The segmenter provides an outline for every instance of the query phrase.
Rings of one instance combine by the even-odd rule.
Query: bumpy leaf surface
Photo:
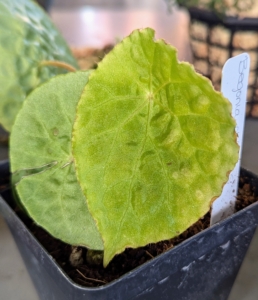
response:
[[[78,105],[77,114],[73,135],[73,149],[77,174],[83,190],[86,195],[89,209],[96,221],[104,242],[104,265],[107,265],[114,255],[122,251],[127,247],[137,247],[173,237],[181,233],[209,210],[212,199],[220,195],[223,185],[227,180],[227,172],[233,168],[238,158],[238,147],[235,140],[235,122],[231,116],[231,105],[220,93],[215,92],[209,81],[195,72],[188,63],[178,63],[175,49],[161,40],[154,41],[154,31],[149,29],[134,32],[105,57],[91,76]]]
[[[72,245],[83,245],[96,250],[103,250],[103,243],[94,221],[89,213],[84,195],[77,180],[75,170],[71,148],[71,141],[72,129],[76,111],[76,107],[84,87],[88,80],[88,72],[79,72],[58,76],[34,90],[26,100],[16,119],[10,138],[10,148],[11,170],[13,174],[13,181],[16,185],[16,189],[21,203],[32,218],[54,236]]]
[[[0,123],[10,132],[16,115],[21,107],[23,101],[32,90],[41,83],[57,74],[64,73],[63,69],[52,67],[40,66],[40,63],[45,60],[56,60],[65,62],[76,67],[77,65],[66,43],[43,10],[33,1],[29,0],[0,0],[0,81],[1,85],[0,94]]]

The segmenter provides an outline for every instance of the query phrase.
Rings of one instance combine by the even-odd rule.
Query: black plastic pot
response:
[[[69,299],[77,300],[81,299],[94,300],[127,300],[131,299],[144,300],[170,299],[183,300],[223,300],[227,299],[251,240],[258,223],[258,203],[253,204],[220,223],[207,229],[125,275],[116,281],[99,288],[88,288],[82,287],[72,282],[33,236],[13,211],[7,203],[12,200],[10,191],[6,190],[1,193],[0,202],[0,211],[10,228],[37,289],[40,299],[49,300],[58,299],[62,300]],[[243,169],[240,174],[251,178],[251,184],[258,190],[258,177]],[[7,177],[9,172],[8,163],[0,163],[0,181]]]

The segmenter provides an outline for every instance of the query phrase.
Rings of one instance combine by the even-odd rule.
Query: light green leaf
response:
[[[88,80],[89,72],[79,72],[58,76],[34,90],[26,100],[16,119],[10,138],[10,148],[11,170],[13,174],[13,179],[21,203],[34,221],[47,230],[52,235],[72,245],[83,245],[95,250],[103,250],[103,243],[101,237],[87,207],[86,201],[76,177],[71,145],[72,128],[75,116],[77,103]]]
[[[104,265],[106,266],[115,254],[122,252],[127,247],[137,247],[176,236],[195,222],[209,210],[212,199],[220,195],[223,185],[228,179],[227,174],[234,166],[238,158],[238,148],[235,135],[235,122],[231,116],[231,105],[220,93],[215,92],[209,81],[195,72],[188,63],[178,63],[175,49],[161,40],[154,41],[154,31],[150,29],[135,31],[118,45],[108,54],[91,75],[78,106],[76,120],[73,133],[73,150],[78,179],[87,198],[88,208],[97,222],[98,228],[104,240]]]
[[[0,0],[0,81],[1,85],[0,94],[0,123],[4,126],[6,130],[10,131],[16,116],[22,105],[22,103],[28,94],[41,83],[58,74],[64,73],[64,69],[53,67],[41,66],[42,61],[51,60],[63,61],[77,68],[77,64],[70,51],[66,43],[44,11],[33,1],[29,0]]]

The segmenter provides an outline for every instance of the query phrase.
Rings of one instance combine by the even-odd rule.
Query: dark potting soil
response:
[[[35,224],[32,220],[25,216],[16,209],[17,213],[32,233],[73,281],[83,286],[92,287],[96,287],[110,282],[118,278],[124,274],[141,265],[156,256],[174,247],[183,241],[209,227],[210,221],[210,213],[208,213],[184,232],[178,236],[169,240],[164,241],[153,244],[148,244],[147,246],[135,249],[128,248],[122,253],[116,256],[110,263],[107,268],[103,268],[102,265],[91,265],[86,262],[87,249],[80,247],[73,247],[58,240],[49,235],[45,230]],[[257,192],[253,191],[248,177],[241,177],[239,183],[239,187],[236,207],[236,211],[238,211],[258,200]],[[71,266],[71,258],[79,263],[77,266]]]

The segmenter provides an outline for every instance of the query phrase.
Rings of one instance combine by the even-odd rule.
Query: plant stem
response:
[[[87,263],[89,263],[91,265],[99,265],[103,264],[103,255],[104,255],[103,251],[93,250],[88,249],[87,251],[86,258]]]
[[[59,61],[44,60],[40,62],[39,66],[52,66],[62,68],[67,70],[71,72],[73,72],[77,71],[76,68],[75,68],[69,64],[61,61]]]

